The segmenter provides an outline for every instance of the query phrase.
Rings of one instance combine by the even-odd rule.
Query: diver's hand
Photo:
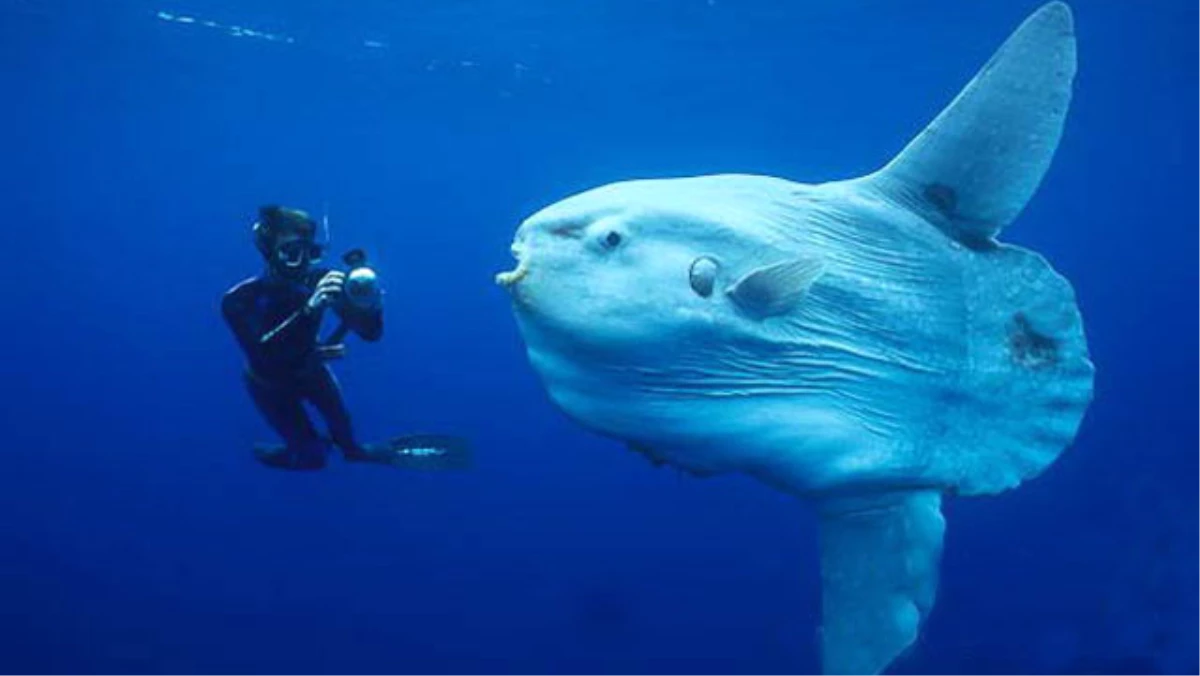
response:
[[[319,282],[316,289],[306,303],[306,309],[310,312],[315,312],[330,306],[339,300],[342,296],[345,280],[345,273],[338,271],[330,271]]]

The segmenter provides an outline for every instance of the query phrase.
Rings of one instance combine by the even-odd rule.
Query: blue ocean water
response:
[[[551,406],[528,365],[505,296],[490,279],[512,262],[507,249],[517,223],[535,209],[582,189],[618,179],[739,171],[813,182],[859,175],[884,163],[938,112],[1037,3],[702,0],[511,1],[153,0],[0,0],[0,185],[4,186],[6,267],[0,518],[0,672],[155,673],[785,673],[817,670],[818,580],[815,519],[801,503],[745,479],[680,477],[575,426]],[[1096,397],[1076,444],[1043,476],[1001,497],[951,500],[939,600],[921,641],[893,670],[906,673],[1198,673],[1197,353],[1197,9],[1194,2],[1075,0],[1081,65],[1063,142],[1040,192],[1004,238],[1044,253],[1077,289],[1097,370]],[[470,473],[422,474],[334,463],[320,474],[271,472],[253,462],[251,444],[272,439],[241,388],[241,358],[218,312],[222,293],[261,267],[248,231],[257,207],[272,201],[330,214],[335,250],[365,246],[388,287],[384,342],[354,344],[337,370],[363,437],[433,430],[470,436],[478,465]]]

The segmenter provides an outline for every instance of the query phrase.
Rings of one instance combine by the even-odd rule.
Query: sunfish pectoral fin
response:
[[[1064,2],[1049,2],[1025,20],[950,104],[885,167],[864,181],[892,200],[926,217],[953,237],[970,245],[985,245],[1016,217],[1038,188],[1059,143],[1072,94],[1072,84],[1076,69],[1076,44],[1071,11]]]
[[[915,491],[821,503],[821,542],[822,612],[821,647],[823,672],[838,674],[878,674],[916,640],[920,628],[935,599],[944,528],[939,491]]]
[[[744,311],[758,318],[776,316],[789,312],[799,305],[808,291],[824,271],[824,264],[817,258],[797,258],[756,268],[745,275],[727,289],[727,293]]]

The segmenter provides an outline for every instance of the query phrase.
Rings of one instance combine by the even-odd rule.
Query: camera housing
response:
[[[360,248],[355,248],[342,255],[343,263],[349,267],[344,288],[344,294],[349,302],[360,307],[373,307],[379,304],[381,294],[376,273],[369,267],[367,256],[364,250]]]

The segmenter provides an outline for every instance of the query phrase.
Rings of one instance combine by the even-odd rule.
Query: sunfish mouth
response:
[[[499,285],[505,288],[510,288],[522,280],[527,276],[529,271],[527,265],[522,261],[515,270],[498,273],[495,277],[495,282]]]

